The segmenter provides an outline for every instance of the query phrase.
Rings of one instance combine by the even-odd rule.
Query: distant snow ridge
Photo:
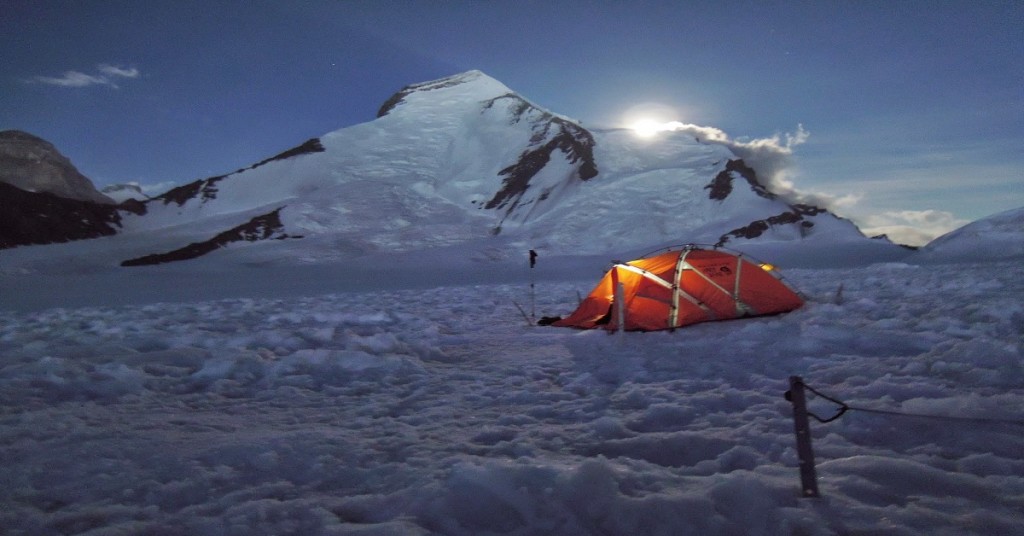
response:
[[[1017,258],[1024,257],[1024,206],[996,214],[974,222],[937,238],[926,245],[914,258],[923,261],[957,261],[970,262]]]

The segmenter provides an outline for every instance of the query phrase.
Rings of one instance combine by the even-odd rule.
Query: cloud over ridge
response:
[[[799,124],[795,133],[777,134],[767,138],[758,138],[747,141],[735,139],[722,130],[717,128],[673,121],[659,126],[658,130],[685,133],[705,143],[722,145],[757,171],[760,178],[765,181],[770,191],[796,201],[832,205],[836,201],[819,194],[812,194],[798,191],[788,176],[788,172],[793,166],[793,148],[807,141],[809,133]]]

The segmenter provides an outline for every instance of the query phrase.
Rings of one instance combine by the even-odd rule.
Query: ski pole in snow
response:
[[[535,266],[538,255],[535,250],[531,249],[529,251],[530,277],[530,297],[531,311],[530,320],[532,321],[536,319],[535,306],[535,289],[534,274],[533,270]]]
[[[811,439],[805,393],[802,378],[798,376],[790,376],[790,388],[784,396],[792,403],[793,409],[794,426],[801,479],[801,497],[814,498],[819,497],[814,456],[811,444]]]

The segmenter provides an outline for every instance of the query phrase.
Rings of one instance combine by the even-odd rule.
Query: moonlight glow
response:
[[[653,137],[660,129],[662,123],[649,119],[645,119],[634,123],[631,127],[639,137]]]
[[[630,128],[634,130],[635,134],[641,137],[647,138],[652,137],[661,132],[677,130],[684,125],[679,121],[662,122],[651,119],[643,119],[633,123]]]

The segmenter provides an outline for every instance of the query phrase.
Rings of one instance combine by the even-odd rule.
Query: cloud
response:
[[[777,134],[770,137],[748,140],[734,139],[718,128],[673,122],[654,124],[654,131],[680,132],[693,136],[703,143],[722,145],[756,171],[761,182],[771,191],[792,203],[803,203],[821,207],[854,220],[857,226],[868,236],[887,235],[893,242],[913,246],[922,246],[947,233],[966,225],[970,221],[958,218],[951,213],[938,210],[906,210],[864,214],[865,208],[858,206],[865,194],[860,193],[839,195],[801,190],[793,182],[791,173],[794,168],[794,148],[808,140],[809,133],[799,124],[795,133]],[[893,192],[900,189],[917,193],[924,187],[936,188],[936,175],[930,166],[926,172],[899,179],[890,177],[874,180],[861,180],[856,182],[861,190]],[[962,183],[961,178],[950,178],[943,187],[952,187]]]
[[[107,85],[111,83],[103,76],[95,76],[76,71],[66,71],[62,77],[54,77],[38,76],[34,77],[29,81],[40,83],[65,87],[84,87],[94,85]]]
[[[793,148],[807,141],[809,133],[799,124],[796,133],[776,134],[771,137],[744,141],[731,138],[728,134],[717,128],[683,123],[675,121],[659,125],[656,130],[682,132],[690,135],[702,142],[725,146],[734,154],[755,170],[761,180],[770,191],[783,196],[795,202],[813,203],[830,207],[839,200],[823,194],[814,194],[798,191],[789,177],[789,171],[793,166]]]
[[[73,70],[65,72],[61,77],[37,76],[25,81],[29,83],[38,83],[63,87],[75,88],[104,85],[118,90],[117,79],[135,79],[141,74],[137,68],[126,68],[108,64],[99,64],[95,75]]]
[[[800,124],[795,133],[777,134],[770,137],[748,140],[735,140],[721,129],[677,122],[658,124],[657,130],[662,131],[680,132],[693,136],[701,142],[724,146],[756,171],[760,180],[769,190],[793,203],[803,203],[825,208],[834,213],[853,212],[863,195],[855,194],[835,195],[818,192],[809,192],[798,189],[791,179],[791,171],[794,167],[794,148],[807,141],[809,134]],[[952,213],[936,210],[907,210],[878,213],[856,218],[857,225],[868,236],[886,235],[895,242],[913,246],[922,246],[940,236],[965,225],[969,221],[956,218]]]
[[[919,211],[893,211],[870,215],[858,219],[863,232],[869,236],[884,234],[897,243],[915,246],[922,246],[938,237],[969,223],[969,221],[957,218],[949,212],[928,209]]]
[[[98,66],[99,71],[105,75],[112,77],[133,78],[137,78],[140,74],[139,70],[135,68],[124,68],[107,64],[102,64]]]

